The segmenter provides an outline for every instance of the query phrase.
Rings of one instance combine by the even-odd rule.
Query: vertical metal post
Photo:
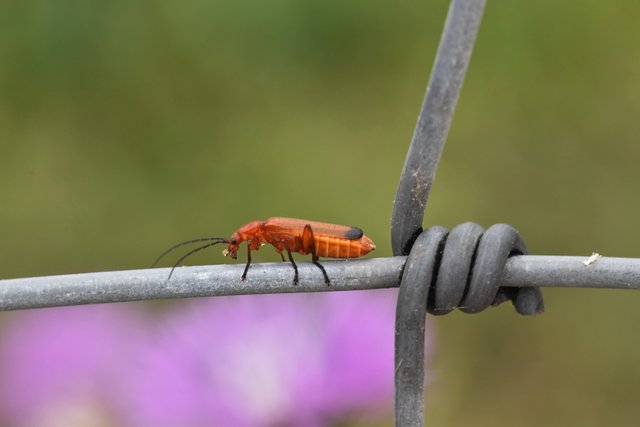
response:
[[[407,255],[414,241],[422,230],[422,224],[427,201],[436,170],[447,135],[478,31],[486,0],[452,0],[432,72],[414,134],[404,166],[393,207],[391,230],[392,247],[394,255]],[[412,264],[437,259],[437,255],[422,253],[434,247],[434,239],[440,239],[445,231],[435,227],[420,235],[406,264],[399,292],[396,317],[395,382],[395,413],[394,424],[398,427],[420,427],[424,425],[424,332],[429,280],[436,265],[421,265],[410,268]]]

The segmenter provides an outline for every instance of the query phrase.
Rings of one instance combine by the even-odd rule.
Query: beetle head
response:
[[[224,256],[228,256],[234,259],[237,259],[237,252],[239,247],[242,242],[242,240],[240,236],[237,232],[235,232],[228,241],[228,245],[229,244],[227,249],[223,250],[223,254]]]

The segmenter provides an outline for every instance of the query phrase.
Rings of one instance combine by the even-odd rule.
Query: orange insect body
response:
[[[315,248],[316,257],[343,258],[355,258],[365,255],[375,249],[375,245],[359,228],[347,226],[298,219],[276,217],[261,221],[250,222],[242,227],[233,235],[230,243],[229,254],[233,256],[237,251],[237,247],[242,241],[246,241],[252,250],[257,250],[261,244],[272,244],[278,253],[285,251],[297,252],[303,255],[313,254]],[[234,236],[237,243],[233,244]]]
[[[344,258],[354,258],[362,256],[375,249],[375,245],[359,228],[298,219],[274,217],[263,221],[253,221],[243,226],[235,232],[228,241],[229,245],[227,250],[223,251],[224,255],[236,259],[239,246],[243,241],[247,242],[247,263],[241,279],[245,280],[251,261],[251,251],[259,249],[262,244],[271,244],[284,260],[283,250],[285,251],[295,271],[294,280],[294,286],[298,281],[298,271],[290,252],[296,252],[304,255],[311,254],[313,263],[321,269],[326,284],[330,286],[330,280],[324,268],[318,261],[319,257]]]
[[[223,251],[223,255],[237,258],[237,252],[241,243],[246,241],[247,247],[247,262],[241,278],[245,280],[251,261],[251,252],[259,249],[262,244],[271,244],[284,260],[283,252],[286,252],[295,272],[294,279],[294,286],[298,281],[298,273],[297,266],[290,253],[294,252],[304,255],[311,254],[313,263],[322,271],[326,284],[330,285],[330,281],[324,268],[319,262],[319,257],[340,258],[355,258],[365,255],[375,249],[374,243],[359,228],[298,219],[274,217],[263,221],[255,221],[248,223],[241,227],[228,239],[220,237],[207,237],[183,242],[173,246],[159,256],[154,265],[169,252],[186,244],[207,241],[208,243],[191,251],[179,259],[170,272],[169,279],[175,268],[185,259],[192,254],[216,244],[227,243],[229,247]]]

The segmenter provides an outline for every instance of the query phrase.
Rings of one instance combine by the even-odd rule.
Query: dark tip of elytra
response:
[[[353,240],[361,238],[364,234],[362,229],[356,227],[352,227],[345,235],[346,239]]]

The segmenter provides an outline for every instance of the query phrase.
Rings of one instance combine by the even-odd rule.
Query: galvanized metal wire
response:
[[[292,286],[293,270],[288,263],[257,263],[252,265],[250,273],[244,282],[240,280],[244,265],[222,265],[181,267],[176,270],[171,280],[166,281],[170,269],[166,268],[103,272],[0,280],[0,311],[47,307],[159,299],[277,293],[342,291],[379,289],[399,287],[407,257],[389,257],[341,261],[327,261],[323,263],[331,280],[330,288],[325,284],[320,271],[310,262],[299,263],[300,281],[298,286]],[[589,256],[527,256],[511,257],[507,260],[501,282],[505,287],[543,287],[640,289],[640,259],[603,257],[588,266],[584,265]]]

